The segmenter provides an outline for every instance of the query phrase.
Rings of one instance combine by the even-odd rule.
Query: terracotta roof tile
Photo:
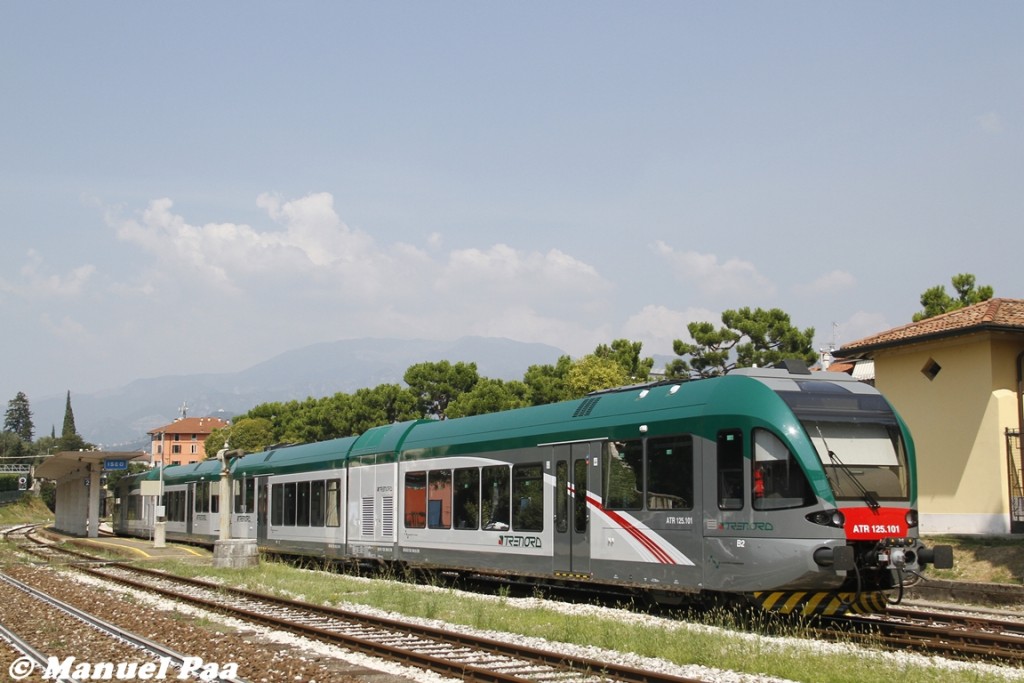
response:
[[[846,357],[858,355],[870,350],[891,347],[939,337],[945,337],[985,330],[999,329],[1024,332],[1024,299],[993,298],[989,300],[893,329],[849,343],[834,352],[836,357]]]
[[[157,434],[162,432],[177,433],[192,433],[199,434],[204,433],[209,434],[215,429],[228,426],[228,422],[219,418],[213,417],[190,417],[176,420],[170,424],[155,428],[146,432],[149,434]]]

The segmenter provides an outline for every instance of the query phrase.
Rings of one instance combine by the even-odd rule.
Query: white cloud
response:
[[[991,134],[998,134],[1003,132],[1004,128],[1002,117],[997,112],[989,112],[984,114],[980,115],[975,118],[976,123],[983,132]]]
[[[275,225],[266,230],[239,223],[192,224],[174,212],[171,199],[153,200],[142,214],[125,220],[110,219],[121,239],[142,248],[156,263],[144,265],[138,277],[142,284],[120,286],[120,291],[208,299],[231,293],[231,317],[255,316],[320,339],[358,335],[449,337],[465,334],[495,335],[554,344],[571,352],[586,352],[607,339],[607,321],[609,284],[593,266],[559,250],[523,251],[501,243],[485,247],[442,249],[441,234],[432,233],[423,248],[404,243],[380,244],[368,233],[350,228],[337,216],[330,193],[319,193],[288,201],[270,193],[258,196],[257,204]],[[227,311],[220,310],[221,324],[227,324]],[[178,294],[181,287],[191,287],[187,295]]]
[[[677,339],[692,341],[687,328],[690,322],[706,321],[721,325],[721,314],[702,308],[689,308],[683,311],[678,311],[659,305],[647,305],[638,312],[629,317],[623,326],[621,336],[630,340],[643,342],[643,355],[663,354],[668,355],[673,354],[673,342]]]
[[[677,278],[695,285],[703,295],[708,296],[747,300],[754,299],[759,300],[773,295],[775,291],[774,284],[758,272],[756,267],[750,262],[735,258],[720,262],[715,254],[704,254],[694,251],[678,251],[660,239],[653,247],[654,251],[671,265]]]
[[[43,299],[56,297],[69,298],[82,296],[96,271],[95,265],[87,264],[73,268],[65,275],[44,273],[44,260],[36,250],[32,249],[27,252],[27,262],[19,271],[22,280],[13,282],[0,279],[0,291],[7,292],[23,298]]]
[[[848,290],[856,285],[856,279],[853,275],[846,271],[840,270],[834,270],[819,277],[809,284],[798,285],[793,288],[798,294],[807,295],[811,295],[824,294],[828,295]]]
[[[458,292],[466,296],[480,295],[488,297],[503,293],[528,299],[536,297],[541,301],[559,297],[587,295],[606,290],[611,286],[598,273],[596,268],[556,249],[545,252],[523,252],[502,243],[484,250],[473,248],[452,251],[436,283],[436,290],[443,292]],[[478,288],[467,292],[467,286]]]
[[[117,234],[123,240],[134,243],[153,255],[157,261],[179,274],[183,272],[227,292],[238,293],[257,278],[279,281],[297,278],[313,285],[336,287],[364,296],[376,294],[382,284],[380,268],[390,266],[390,259],[384,251],[378,249],[369,235],[351,229],[343,223],[334,210],[332,196],[325,192],[285,202],[270,194],[259,195],[256,203],[283,229],[259,231],[246,224],[228,223],[189,224],[183,217],[172,212],[173,202],[166,198],[152,201],[139,220],[132,219],[116,221]]]
[[[80,345],[86,343],[91,343],[96,341],[96,336],[83,324],[69,316],[63,316],[60,320],[54,321],[50,315],[45,313],[40,316],[40,322],[43,328],[49,331],[52,335],[63,339],[72,341]]]

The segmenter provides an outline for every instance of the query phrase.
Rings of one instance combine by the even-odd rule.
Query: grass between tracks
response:
[[[218,569],[177,562],[161,562],[162,569],[180,574],[208,578],[256,590],[333,606],[363,605],[393,613],[472,627],[624,652],[667,660],[682,665],[698,665],[809,683],[858,683],[907,679],[919,683],[1024,680],[1024,672],[1016,669],[996,670],[992,667],[952,668],[927,658],[900,658],[851,646],[834,645],[808,640],[786,640],[757,628],[739,627],[730,613],[708,615],[698,624],[660,619],[654,625],[639,622],[631,613],[608,612],[609,617],[593,611],[573,614],[502,596],[488,597],[447,588],[429,589],[394,581],[365,579],[335,573],[304,570],[273,561],[264,561],[259,567],[243,570]],[[796,626],[790,635],[801,636]]]

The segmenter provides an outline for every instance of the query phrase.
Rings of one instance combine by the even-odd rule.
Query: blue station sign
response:
[[[103,469],[108,471],[123,470],[127,469],[127,459],[105,459],[104,462]]]

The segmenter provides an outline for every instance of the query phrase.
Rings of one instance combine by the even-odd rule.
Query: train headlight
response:
[[[845,525],[845,517],[841,511],[837,510],[822,510],[806,515],[806,519],[813,523],[824,526],[843,529]]]
[[[910,509],[906,514],[906,520],[908,528],[916,528],[919,522],[918,518],[918,514],[916,510]]]

